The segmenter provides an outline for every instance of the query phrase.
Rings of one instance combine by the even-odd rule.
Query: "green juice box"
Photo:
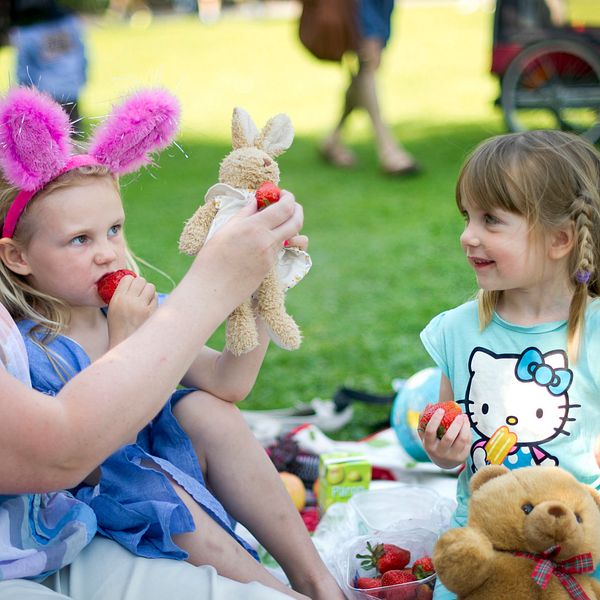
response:
[[[359,452],[351,452],[338,451],[320,455],[318,504],[321,514],[325,512],[330,505],[337,502],[346,502],[356,493],[369,489],[372,467],[364,455]]]

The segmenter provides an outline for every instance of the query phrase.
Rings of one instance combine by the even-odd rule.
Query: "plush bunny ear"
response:
[[[58,175],[70,156],[72,149],[70,139],[70,126],[69,119],[63,108],[49,97],[34,89],[21,87],[11,89],[0,105],[0,165],[7,181],[22,190],[35,192]]]
[[[279,114],[269,120],[263,128],[255,145],[271,156],[275,157],[283,153],[291,146],[294,136],[294,130],[290,118],[284,114]]]
[[[152,162],[151,153],[165,148],[171,143],[178,129],[180,109],[177,99],[164,89],[149,89],[137,92],[118,105],[93,134],[88,153],[110,169],[114,173],[119,175],[135,171],[144,165]]]
[[[258,136],[258,130],[254,122],[248,113],[242,108],[236,107],[233,112],[232,121],[232,145],[234,150],[244,147],[253,147]]]

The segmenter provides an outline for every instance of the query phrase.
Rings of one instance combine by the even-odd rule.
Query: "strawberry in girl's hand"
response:
[[[126,269],[122,269],[106,274],[96,282],[98,293],[102,299],[108,305],[119,283],[123,277],[127,276],[138,277],[135,273]]]
[[[412,572],[417,579],[423,579],[433,574],[435,570],[432,560],[429,556],[425,556],[415,560],[412,566]]]
[[[443,409],[445,413],[437,430],[437,438],[440,439],[444,436],[447,430],[456,417],[463,413],[460,407],[455,401],[449,401],[445,402],[440,402],[433,404],[428,404],[420,415],[418,427],[418,432],[424,432],[427,425],[433,414],[439,409]]]
[[[376,568],[382,575],[390,570],[404,569],[410,561],[410,551],[393,544],[386,544],[380,543],[373,546],[367,541],[367,548],[368,554],[364,555],[357,554],[356,558],[362,559],[361,566],[365,569],[369,569]]]
[[[259,210],[276,202],[280,199],[281,191],[274,183],[265,180],[256,191],[255,195],[257,202],[258,210]]]

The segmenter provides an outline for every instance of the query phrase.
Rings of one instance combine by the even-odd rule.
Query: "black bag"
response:
[[[347,51],[357,49],[358,41],[357,10],[356,0],[304,0],[299,25],[299,37],[303,45],[318,59],[339,62]]]

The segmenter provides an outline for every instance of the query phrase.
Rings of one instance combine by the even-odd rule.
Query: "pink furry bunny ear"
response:
[[[93,134],[88,153],[110,169],[114,173],[119,175],[135,171],[144,165],[152,162],[151,153],[169,146],[178,131],[180,109],[177,99],[164,89],[149,89],[137,92],[118,105]]]
[[[36,191],[57,176],[66,163],[72,151],[69,119],[63,108],[49,97],[32,88],[12,88],[0,105],[0,165],[7,181],[22,190]]]

